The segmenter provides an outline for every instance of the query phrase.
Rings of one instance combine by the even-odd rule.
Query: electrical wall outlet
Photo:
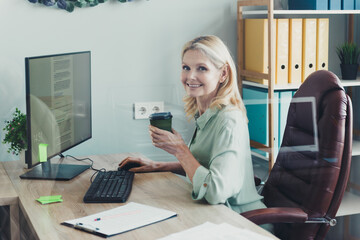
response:
[[[159,112],[163,112],[164,110],[164,102],[162,101],[158,102],[138,102],[134,103],[134,119],[148,119],[151,114],[154,113]]]

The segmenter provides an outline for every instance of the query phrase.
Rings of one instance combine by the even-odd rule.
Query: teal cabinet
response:
[[[243,85],[243,98],[246,109],[249,122],[248,125],[249,129],[250,139],[257,142],[265,145],[269,145],[269,127],[268,116],[269,112],[268,105],[269,102],[268,97],[268,89],[258,87]],[[276,156],[281,143],[282,138],[286,124],[287,115],[289,106],[293,95],[295,94],[295,90],[274,90],[274,99],[270,102],[273,104],[274,134],[274,151]],[[253,149],[253,151],[258,153],[266,157],[268,156],[264,151]]]

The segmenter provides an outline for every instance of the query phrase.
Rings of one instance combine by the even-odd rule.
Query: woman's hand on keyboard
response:
[[[144,172],[153,172],[157,171],[158,166],[159,167],[157,162],[155,162],[149,159],[134,157],[127,157],[120,163],[119,164],[119,168],[126,170],[128,170],[134,172],[139,172],[137,173]]]
[[[179,162],[157,162],[146,158],[132,157],[127,157],[120,163],[119,164],[119,168],[122,169],[128,170],[136,173],[155,172],[171,172],[185,176],[185,172]]]

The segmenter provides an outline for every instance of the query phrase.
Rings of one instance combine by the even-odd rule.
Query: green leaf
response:
[[[359,57],[360,53],[360,50],[355,43],[349,43],[347,42],[336,48],[336,52],[342,64],[357,64],[358,62]]]
[[[85,7],[89,4],[84,0],[77,0],[74,4],[75,6],[80,8]]]
[[[89,4],[90,8],[91,7],[98,5],[98,0],[91,0]]]
[[[69,1],[66,7],[66,11],[71,12],[73,12],[74,8],[74,4],[70,2]]]

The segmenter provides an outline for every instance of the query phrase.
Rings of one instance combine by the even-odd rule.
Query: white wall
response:
[[[126,3],[111,0],[92,8],[77,8],[71,13],[58,9],[30,3],[26,0],[0,0],[0,127],[1,139],[3,139],[3,127],[5,119],[9,119],[16,106],[25,112],[25,92],[24,57],[87,50],[92,50],[92,85],[93,139],[66,153],[77,155],[122,152],[141,152],[149,157],[162,160],[171,159],[170,155],[152,146],[148,136],[148,120],[133,120],[132,106],[135,101],[165,101],[165,110],[174,113],[174,127],[188,140],[192,133],[192,124],[187,122],[184,117],[182,99],[184,93],[179,80],[181,66],[180,51],[185,42],[199,35],[206,34],[216,34],[226,42],[235,57],[236,51],[236,0],[136,0]],[[13,158],[7,152],[3,143],[0,149],[0,157],[2,161]]]
[[[174,127],[188,140],[192,133],[192,124],[187,122],[184,117],[182,99],[184,93],[179,81],[180,69],[180,51],[185,42],[199,35],[206,34],[215,34],[222,38],[229,47],[236,61],[236,0],[136,0],[126,3],[121,3],[116,0],[111,0],[92,8],[76,8],[72,14],[60,9],[30,3],[26,0],[0,0],[0,136],[3,140],[4,119],[9,119],[16,106],[25,112],[25,90],[24,57],[76,51],[92,50],[92,71],[93,139],[67,152],[76,155],[122,152],[141,152],[150,157],[162,160],[171,159],[171,156],[152,146],[148,134],[148,120],[133,120],[132,106],[135,101],[165,101],[165,110],[174,113]],[[332,16],[331,23],[338,31],[330,31],[331,44],[329,55],[329,64],[336,74],[340,74],[335,47],[344,41],[346,35],[345,20],[344,16]],[[0,159],[4,161],[14,158],[6,153],[6,146],[0,145]],[[359,25],[360,18],[356,16],[355,27]],[[359,42],[359,32],[356,27],[355,36]]]

